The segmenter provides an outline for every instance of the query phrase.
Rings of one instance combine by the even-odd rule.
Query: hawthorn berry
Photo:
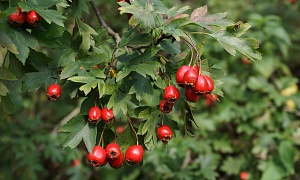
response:
[[[218,96],[215,94],[206,94],[204,95],[205,99],[205,102],[206,106],[210,106],[215,102],[218,100]]]
[[[185,73],[192,67],[185,65],[184,65],[180,67],[177,71],[175,76],[177,84],[181,87],[182,87],[186,86],[184,84],[184,78],[183,78]]]
[[[115,117],[114,118],[113,110],[110,109],[110,110],[106,108],[104,108],[102,109],[102,113],[101,117],[104,122],[109,123],[113,121],[114,121]]]
[[[121,152],[119,145],[116,143],[111,143],[107,145],[105,151],[106,151],[106,155],[109,160],[113,160],[119,158],[122,153]]]
[[[204,76],[204,78],[205,78],[207,82],[207,86],[206,93],[211,93],[214,89],[214,83],[211,77],[207,76]]]
[[[180,94],[178,90],[175,86],[167,86],[164,90],[164,99],[168,101],[170,103],[174,103],[179,99],[180,95]]]
[[[186,100],[192,102],[197,102],[199,100],[200,96],[200,94],[195,93],[193,89],[191,88],[187,88],[185,91]]]
[[[198,73],[196,69],[194,68],[190,68],[189,70],[185,72],[183,77],[184,85],[187,87],[194,87],[198,77]]]
[[[194,87],[192,88],[194,92],[198,94],[202,94],[207,92],[208,86],[207,79],[204,77],[206,76],[198,75],[198,77]]]
[[[60,85],[59,85],[55,83],[56,84],[52,84],[48,87],[47,92],[47,96],[49,101],[56,101],[61,95],[61,91],[62,93],[61,89]]]
[[[104,149],[100,146],[94,146],[93,150],[91,154],[89,153],[87,154],[87,158],[90,164],[95,167],[101,166],[105,166],[106,165],[108,161],[106,157],[106,154],[105,149]]]
[[[126,150],[125,157],[126,162],[130,165],[135,165],[141,162],[143,158],[144,152],[144,151],[141,145],[135,145],[131,146]]]
[[[93,106],[95,107],[91,107],[89,110],[88,115],[88,120],[92,123],[97,123],[101,118],[102,113],[100,108],[97,106]]]
[[[166,125],[162,125],[158,127],[157,130],[157,135],[160,140],[165,143],[169,142],[172,138],[173,133],[170,127]]]
[[[119,158],[113,160],[109,160],[109,165],[113,168],[117,169],[121,167],[123,165],[124,159],[124,155],[125,154],[121,153]]]
[[[16,26],[20,26],[24,24],[26,16],[26,14],[24,11],[23,13],[21,9],[19,6],[17,12],[12,13],[9,17],[9,20],[12,25]]]
[[[78,166],[81,162],[81,160],[80,159],[76,159],[72,161],[72,165],[73,167]]]
[[[246,172],[244,171],[240,173],[240,179],[243,180],[247,180],[249,178],[249,174]]]
[[[164,99],[160,101],[159,108],[162,112],[166,114],[166,113],[170,113],[172,110],[174,104],[172,103],[170,103],[166,100]]]
[[[124,127],[122,126],[118,126],[116,131],[117,131],[118,134],[120,134],[124,131]]]
[[[34,26],[38,25],[40,21],[40,17],[38,13],[36,11],[33,10],[29,11],[26,15],[26,20],[29,25]]]

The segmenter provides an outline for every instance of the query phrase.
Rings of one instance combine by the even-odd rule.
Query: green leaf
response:
[[[76,61],[72,63],[69,63],[62,71],[60,75],[61,79],[65,79],[76,74],[80,71],[80,67],[83,66],[81,62],[82,61]]]
[[[130,126],[128,125],[123,131],[117,138],[116,141],[119,146],[120,146],[121,150],[125,150],[130,146],[136,144],[136,136],[135,136],[133,131],[132,131]]]
[[[294,161],[296,157],[297,153],[297,150],[293,144],[289,141],[282,141],[279,146],[278,152],[279,150],[279,156],[281,161],[286,169],[290,174],[294,174],[295,171],[294,166]]]
[[[24,91],[28,91],[28,92],[37,90],[44,84],[46,79],[47,79],[52,75],[48,72],[33,72],[29,73],[26,73],[22,78],[23,83],[22,90]]]
[[[234,158],[232,157],[228,157],[224,162],[222,166],[221,165],[221,170],[227,173],[228,174],[239,174],[241,172],[243,164],[245,163],[245,159],[242,157],[238,157]]]
[[[168,10],[166,13],[168,16],[168,18],[170,18],[177,15],[182,13],[190,9],[190,8],[189,6],[185,6],[178,9],[179,8],[175,6],[169,9]]]
[[[97,79],[94,77],[77,76],[72,77],[67,79],[74,82],[83,83],[85,83],[85,85],[83,85],[78,89],[84,92],[86,96],[92,89],[94,89],[98,84],[98,79]]]
[[[96,143],[97,131],[97,126],[94,124],[89,123],[84,115],[79,115],[74,117],[65,124],[59,129],[59,132],[68,132],[68,134],[65,138],[63,142],[63,147],[68,147],[73,148],[77,147],[79,143],[83,140],[88,151],[91,153]]]
[[[101,98],[105,93],[106,89],[106,85],[104,81],[105,80],[98,80],[98,82],[97,87],[98,85],[99,98]]]
[[[0,45],[6,48],[11,52],[15,54],[19,54],[19,53],[16,46],[11,39],[7,34],[4,33],[6,32],[0,31]]]
[[[10,97],[8,96],[3,97],[3,95],[0,100],[1,100],[0,102],[2,105],[2,109],[4,113],[9,114],[13,114],[14,112],[14,106],[13,102],[12,102]],[[1,84],[1,80],[0,82]]]
[[[132,77],[136,80],[133,86],[130,88],[129,93],[130,94],[135,94],[138,101],[141,101],[143,99],[146,94],[151,95],[153,94],[153,88],[149,79],[142,76],[138,74],[136,74]]]
[[[285,172],[281,167],[276,164],[272,161],[272,160],[268,162],[267,166],[264,170],[262,175],[261,180],[271,180],[269,179],[276,180],[280,180],[285,176]]]
[[[186,37],[187,39],[187,36],[183,30],[175,28],[171,26],[167,26],[169,25],[161,27],[160,28],[163,32],[163,34],[170,35],[171,35],[177,40],[175,41],[180,41],[180,37]]]
[[[77,52],[76,52],[72,49],[67,49],[65,52],[60,58],[58,62],[58,65],[61,66],[65,66],[69,64],[70,63],[75,62],[75,57],[77,56]]]
[[[161,66],[159,62],[153,61],[148,61],[134,65],[130,65],[123,68],[122,71],[120,71],[118,72],[116,80],[117,82],[121,80],[127,76],[132,72],[136,72],[141,75],[145,77],[147,75],[151,76],[152,79],[157,79],[157,77],[156,73],[157,69]]]
[[[82,37],[82,41],[80,47],[81,50],[85,52],[87,52],[90,48],[92,45],[93,44],[91,39],[92,39],[91,35],[97,35],[97,32],[91,27],[85,23],[78,19],[76,19],[76,22],[78,26],[78,30],[80,34]]]
[[[16,75],[14,75],[3,66],[4,67],[0,67],[0,79],[7,80],[12,80],[10,81],[15,80],[16,80],[18,79],[14,76]]]
[[[219,32],[212,34],[207,34],[210,35],[212,37],[214,37],[227,52],[234,56],[236,55],[236,51],[240,52],[242,54],[250,59],[254,61],[257,60],[261,60],[262,58],[261,53],[260,53],[254,49],[256,49],[259,47],[258,43],[255,39],[247,38],[240,38],[228,35],[229,34],[224,31],[219,31]]]
[[[0,96],[6,96],[9,91],[7,87],[0,81]]]
[[[233,23],[231,20],[223,19],[227,14],[228,13],[220,13],[209,15],[207,15],[208,10],[206,4],[205,6],[195,9],[192,13],[190,17],[190,19],[194,22],[195,22],[200,26],[206,29],[211,30],[212,30],[212,27],[210,26],[220,26],[218,27],[227,26],[233,24]]]
[[[166,41],[162,41],[160,44],[161,48],[165,51],[169,53],[173,56],[179,54],[181,52],[180,49],[179,44],[177,42],[173,42],[172,44],[171,40],[164,40]]]
[[[114,115],[117,117],[119,115],[122,110],[124,116],[125,114],[126,116],[128,107],[125,97],[126,97],[126,94],[119,89],[118,89],[110,98],[107,104],[107,108],[109,109],[113,109]]]

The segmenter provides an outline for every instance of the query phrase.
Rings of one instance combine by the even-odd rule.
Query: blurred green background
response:
[[[204,55],[220,60],[217,66],[224,70],[226,75],[222,78],[223,84],[224,97],[219,97],[220,101],[207,106],[204,97],[197,105],[197,110],[194,114],[200,129],[193,129],[195,137],[183,136],[181,132],[177,131],[176,136],[166,146],[159,142],[155,150],[146,152],[144,157],[143,166],[130,167],[126,163],[119,169],[115,170],[108,166],[93,169],[87,162],[85,145],[80,145],[74,149],[63,149],[61,144],[64,136],[57,132],[61,121],[78,112],[78,107],[83,99],[70,100],[66,93],[55,103],[47,101],[44,89],[30,93],[21,92],[21,81],[15,81],[9,84],[10,96],[15,107],[13,116],[8,117],[10,121],[0,124],[0,179],[47,179],[51,180],[70,179],[120,179],[124,180],[143,179],[217,179],[224,180],[239,179],[240,172],[245,171],[249,173],[249,179],[279,180],[300,179],[300,117],[300,95],[298,91],[300,72],[300,2],[292,3],[288,0],[226,0],[163,0],[170,7],[188,5],[193,9],[208,4],[208,14],[220,12],[227,12],[227,18],[236,21],[248,22],[252,27],[244,36],[258,39],[260,46],[259,50],[263,55],[263,60],[258,62],[251,62],[241,55],[231,56],[212,39],[196,36],[192,36],[197,43],[204,42]],[[128,26],[126,15],[120,15],[117,9],[119,5],[113,0],[96,1],[104,19],[111,28],[122,34]],[[92,27],[99,26],[94,14],[86,14],[85,18]],[[172,114],[181,126],[182,121],[175,111]],[[6,106],[11,106],[9,100]],[[0,54],[0,59],[5,58]]]

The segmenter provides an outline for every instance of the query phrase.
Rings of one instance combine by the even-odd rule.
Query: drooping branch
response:
[[[118,47],[118,43],[119,43],[121,39],[118,33],[117,33],[107,25],[105,21],[103,19],[98,8],[97,9],[97,5],[96,5],[94,0],[90,0],[90,2],[92,6],[94,11],[95,11],[98,22],[107,30],[108,34],[114,37],[116,41]]]

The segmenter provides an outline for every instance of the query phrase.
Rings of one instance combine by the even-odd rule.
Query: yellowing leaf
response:
[[[292,85],[286,88],[281,91],[281,95],[286,96],[290,96],[297,93],[298,92],[298,88],[297,84],[292,84]]]

